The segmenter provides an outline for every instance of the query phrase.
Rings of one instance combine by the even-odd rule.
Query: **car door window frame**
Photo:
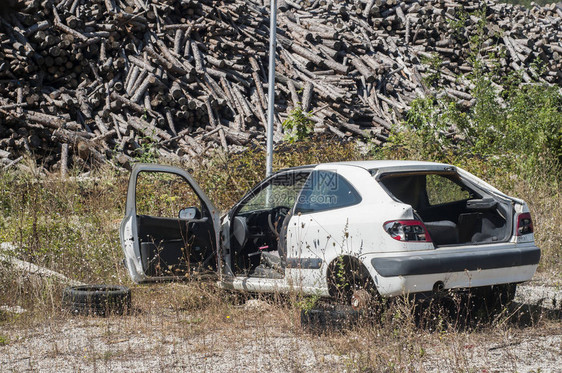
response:
[[[199,219],[206,218],[211,216],[209,209],[207,205],[198,192],[193,186],[191,182],[186,178],[182,175],[174,172],[162,171],[143,170],[137,173],[135,183],[135,212],[137,216],[142,215],[172,219],[187,220],[193,220],[198,218],[188,219],[184,219],[180,218],[179,213],[182,210],[191,207],[196,207],[199,211],[200,215]],[[189,205],[182,206],[180,210],[173,216],[159,216],[151,214],[144,213],[145,211],[141,214],[139,214],[139,210],[137,205],[138,199],[138,189],[139,177],[143,174],[152,174],[163,173],[168,175],[172,175],[180,179],[185,183],[185,187],[190,188],[195,197],[197,197],[198,202],[198,206],[187,206]]]
[[[220,225],[220,217],[218,211],[208,197],[189,173],[181,169],[172,166],[152,164],[136,164],[132,170],[128,185],[125,215],[120,228],[120,234],[122,246],[125,252],[126,258],[133,267],[128,269],[137,282],[150,281],[150,278],[145,275],[140,263],[137,263],[140,258],[140,241],[138,229],[136,222],[138,217],[136,203],[136,197],[137,179],[140,172],[161,172],[174,174],[184,179],[193,190],[197,197],[202,201],[202,205],[208,214],[214,237],[214,247],[217,257],[217,275],[222,279],[222,257],[220,249],[220,241],[219,237]],[[127,244],[131,238],[132,240],[131,245]],[[193,222],[198,221],[194,218]]]

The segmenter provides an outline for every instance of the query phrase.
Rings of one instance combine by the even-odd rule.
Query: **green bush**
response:
[[[313,133],[314,125],[313,121],[310,118],[310,112],[305,112],[300,105],[294,108],[289,114],[282,124],[283,128],[285,131],[285,141],[292,143],[296,141],[303,140],[309,137]]]
[[[401,155],[406,157],[466,164],[468,160],[478,159],[479,164],[487,164],[493,168],[528,178],[536,175],[535,170],[549,169],[551,177],[556,183],[560,183],[562,174],[562,94],[558,87],[539,82],[527,83],[518,71],[503,77],[498,71],[500,56],[488,54],[483,46],[486,39],[491,38],[497,39],[498,35],[489,35],[486,26],[486,8],[472,15],[480,18],[476,33],[469,38],[470,54],[467,60],[472,66],[472,73],[460,78],[470,81],[472,101],[457,101],[447,94],[446,89],[434,84],[435,89],[434,95],[414,100],[406,117],[405,125],[392,135],[382,157]],[[537,59],[529,65],[527,73],[536,79],[542,74],[542,61]],[[434,61],[425,61],[427,65],[435,70]],[[463,24],[459,22],[458,28],[464,28]]]

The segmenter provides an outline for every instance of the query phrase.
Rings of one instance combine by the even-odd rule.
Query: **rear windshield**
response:
[[[391,195],[400,201],[410,205],[417,210],[432,206],[464,201],[474,198],[481,198],[478,194],[462,183],[458,174],[454,173],[406,173],[383,175],[379,181]]]

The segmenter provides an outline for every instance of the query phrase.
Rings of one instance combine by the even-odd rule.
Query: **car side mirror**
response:
[[[189,207],[180,210],[178,215],[179,219],[185,220],[189,220],[199,218],[201,215],[201,213],[197,207]]]

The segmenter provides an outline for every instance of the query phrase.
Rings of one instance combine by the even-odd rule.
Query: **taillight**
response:
[[[383,226],[385,231],[394,239],[401,241],[432,242],[431,238],[425,226],[421,221],[417,220],[398,220],[392,221],[385,222]]]
[[[520,236],[532,233],[534,232],[533,224],[532,219],[530,213],[526,212],[528,213],[522,213],[518,215],[517,227],[517,231],[516,236]]]

